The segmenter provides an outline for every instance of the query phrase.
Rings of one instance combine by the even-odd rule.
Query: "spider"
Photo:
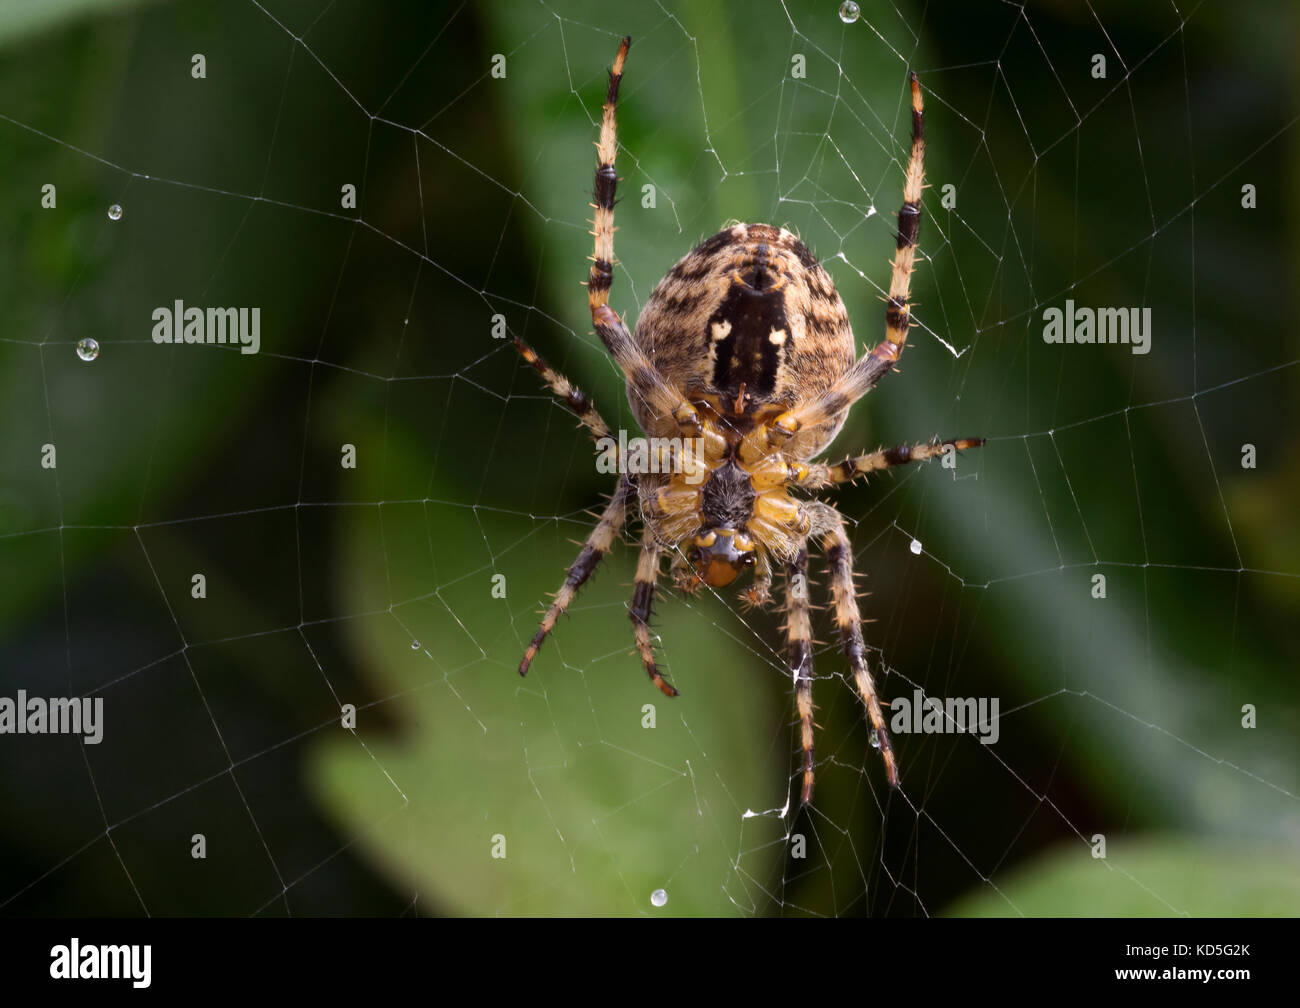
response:
[[[632,334],[608,303],[613,269],[617,97],[631,38],[623,38],[611,69],[600,130],[594,190],[594,256],[586,286],[594,329],[625,376],[630,407],[644,432],[674,445],[672,472],[622,472],[615,491],[544,616],[519,665],[525,676],[540,647],[620,534],[632,504],[638,502],[643,529],[630,612],[637,649],[650,680],[669,698],[678,695],[657,668],[649,621],[663,556],[670,554],[673,584],[684,593],[727,586],[748,568],[754,581],[741,597],[749,606],[767,606],[775,567],[784,573],[788,658],[801,728],[801,808],[812,800],[815,763],[809,583],[809,543],[817,543],[825,552],[840,646],[850,665],[892,788],[899,785],[899,772],[868,662],[852,570],[852,545],[838,510],[806,493],[853,481],[868,473],[984,444],[981,438],[898,446],[830,464],[814,461],[845,423],[850,407],[892,370],[904,347],[910,322],[909,297],[923,189],[923,105],[918,76],[911,72],[912,135],[882,342],[858,359],[846,309],[828,273],[793,233],[764,224],[736,224],[707,239],[676,264],[652,292]],[[599,441],[612,435],[588,396],[547,365],[522,339],[514,338],[517,351]]]

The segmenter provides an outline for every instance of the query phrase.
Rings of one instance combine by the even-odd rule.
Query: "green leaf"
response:
[[[25,37],[53,30],[68,22],[84,17],[111,11],[119,14],[132,5],[121,0],[7,0],[0,8],[0,45],[17,41]]]
[[[968,917],[1138,917],[1190,915],[1195,917],[1296,916],[1300,911],[1300,853],[1280,847],[1255,847],[1245,842],[1193,840],[1177,837],[1154,836],[1142,841],[1109,845],[1105,859],[1093,858],[1090,847],[1082,843],[1050,851],[1005,878],[994,876],[991,886],[984,886],[950,906],[946,915]]]

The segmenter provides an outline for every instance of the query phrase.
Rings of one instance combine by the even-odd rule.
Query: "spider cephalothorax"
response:
[[[674,583],[685,592],[728,586],[749,569],[754,580],[741,597],[751,605],[767,604],[774,569],[785,572],[789,660],[801,722],[802,803],[811,801],[814,773],[811,627],[807,572],[810,541],[824,549],[831,578],[831,594],[840,640],[883,756],[888,780],[898,786],[897,766],[868,664],[852,572],[852,547],[840,513],[811,493],[877,470],[983,444],[977,438],[883,449],[832,465],[814,461],[844,424],[850,407],[892,369],[904,346],[909,326],[909,289],[920,216],[924,151],[922,101],[918,78],[911,74],[912,141],[885,317],[886,339],[859,358],[848,315],[831,278],[803,243],[788,231],[765,224],[736,224],[707,239],[677,263],[654,289],[632,335],[608,303],[613,267],[613,210],[616,185],[615,104],[630,40],[624,38],[614,62],[603,111],[595,186],[594,255],[588,281],[590,309],[596,332],[627,378],[627,394],[634,416],[651,440],[663,444],[666,464],[641,473],[623,469],[615,493],[547,611],[519,666],[524,675],[553,626],[617,538],[635,501],[644,527],[630,614],[641,659],[652,681],[669,697],[678,693],[658,671],[648,622],[663,554],[670,554]],[[600,441],[612,435],[590,400],[517,338],[518,351]]]

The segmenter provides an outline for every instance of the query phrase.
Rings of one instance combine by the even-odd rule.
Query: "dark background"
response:
[[[0,245],[4,437],[0,460],[0,692],[104,697],[105,741],[0,736],[0,905],[7,914],[1033,914],[1294,913],[1297,895],[1297,532],[1297,94],[1291,4],[864,4],[859,22],[842,24],[834,3],[644,5],[300,2],[16,6],[0,18],[0,165],[7,237]],[[906,70],[922,74],[929,141],[915,330],[901,369],[856,409],[832,456],[937,435],[989,438],[954,474],[933,464],[837,492],[852,529],[881,695],[998,696],[1003,717],[996,747],[955,736],[896,737],[904,788],[890,795],[835,648],[818,649],[818,802],[785,819],[795,741],[776,614],[738,614],[731,598],[658,601],[662,654],[682,697],[669,704],[643,680],[626,617],[634,551],[616,550],[522,684],[512,669],[611,482],[592,465],[589,442],[490,329],[496,313],[592,394],[610,422],[635,432],[618,375],[591,334],[585,303],[586,221],[604,72],[623,33],[635,38],[621,95],[616,307],[634,319],[655,281],[692,245],[734,217],[795,227],[836,277],[863,347],[877,341],[907,140]],[[152,344],[150,311],[175,301],[262,307],[262,353]],[[1153,351],[1043,344],[1042,309],[1077,304],[1152,307]],[[356,734],[338,727],[342,703],[360,709]],[[88,335],[102,347],[90,364],[73,347]],[[58,470],[39,467],[42,444],[57,444]],[[340,208],[342,184],[357,185],[359,210]],[[788,858],[792,833],[808,839],[807,859]],[[192,573],[207,575],[208,598],[190,598]],[[339,467],[341,445],[357,446],[358,469]],[[208,837],[208,859],[190,858],[192,834]],[[190,78],[192,54],[206,55],[207,79]],[[43,184],[57,185],[57,208],[40,208]]]

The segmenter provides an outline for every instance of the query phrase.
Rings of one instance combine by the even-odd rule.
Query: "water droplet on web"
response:
[[[874,729],[870,732],[869,741],[873,749],[880,749],[881,743],[879,735],[877,731]]]
[[[109,219],[115,221],[120,220],[123,215],[123,208],[117,204],[113,204],[108,209],[107,214]]]
[[[417,651],[421,649],[421,642],[418,640],[412,640],[410,647],[413,651]]]
[[[922,544],[920,540],[914,538],[911,542],[909,547],[912,554],[916,555],[920,555],[922,551]]]
[[[858,4],[852,0],[846,0],[840,5],[839,12],[839,16],[842,22],[849,24],[854,23],[858,18],[860,14],[860,9]]]
[[[656,889],[651,895],[651,903],[656,907],[661,907],[666,905],[668,897],[665,889]]]
[[[98,356],[100,347],[98,343],[95,339],[87,337],[79,340],[76,346],[76,351],[79,358],[83,361],[89,362],[95,360]]]

